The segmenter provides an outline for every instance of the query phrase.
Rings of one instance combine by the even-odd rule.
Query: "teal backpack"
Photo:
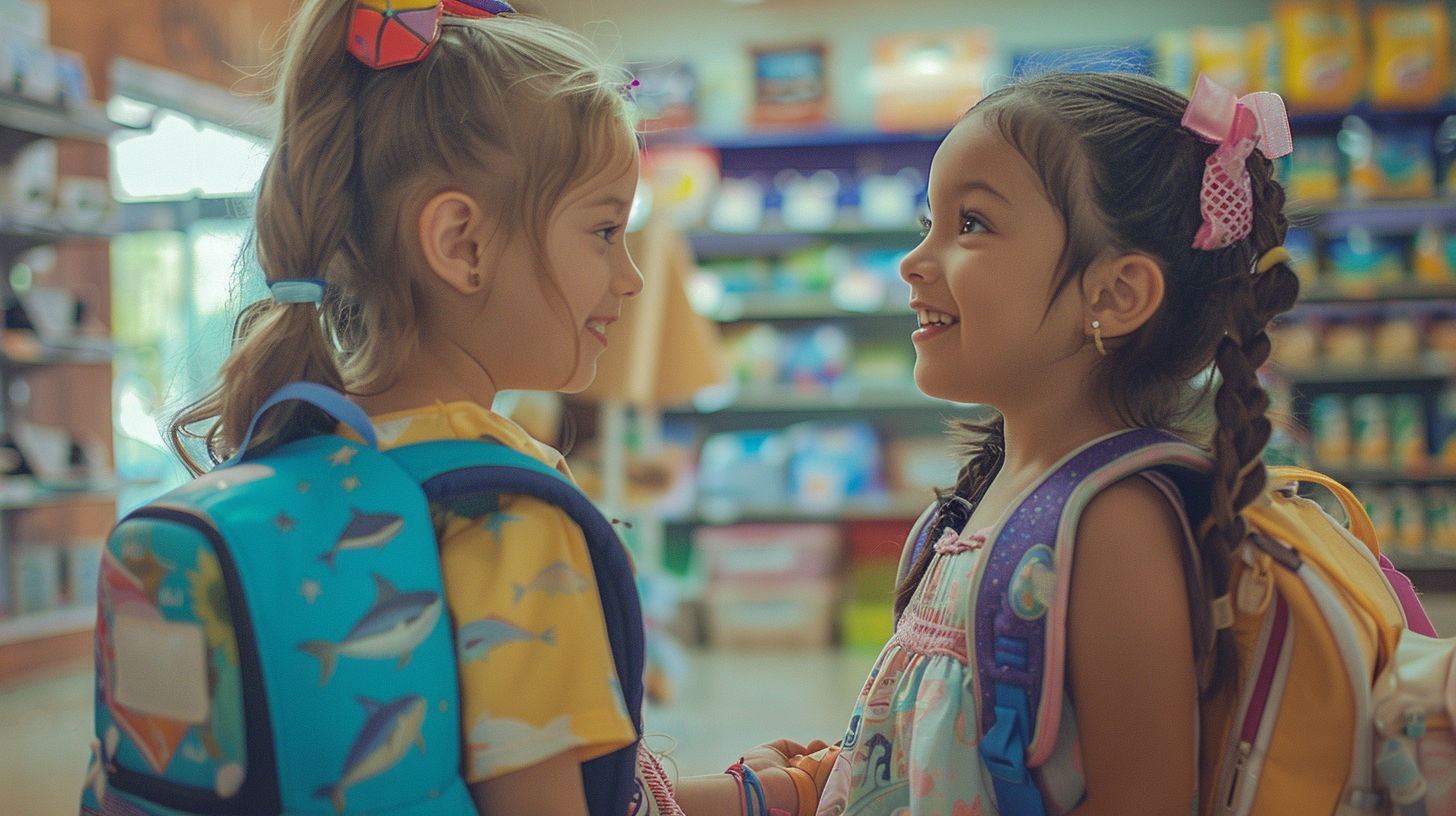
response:
[[[514,636],[503,620],[453,633],[445,603],[431,506],[482,519],[497,508],[500,494],[529,494],[562,507],[585,532],[625,703],[640,735],[644,651],[641,613],[630,560],[610,524],[566,477],[532,458],[492,441],[437,441],[380,451],[364,412],[328,387],[294,382],[269,398],[257,415],[288,399],[310,402],[352,427],[365,443],[330,435],[301,439],[254,458],[243,455],[127,514],[114,528],[102,558],[96,632],[96,736],[80,816],[257,816],[364,813],[380,816],[474,816],[476,811],[461,774],[462,728],[456,652]],[[621,816],[641,794],[635,780],[635,744],[582,765],[591,816]]]

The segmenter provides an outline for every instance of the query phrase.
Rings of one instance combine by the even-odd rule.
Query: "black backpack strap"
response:
[[[431,502],[440,497],[485,492],[529,495],[561,508],[582,529],[589,550],[617,674],[627,711],[640,737],[642,730],[641,712],[644,692],[645,642],[642,613],[633,570],[629,555],[609,522],[579,488],[558,471],[525,454],[501,444],[466,440],[440,440],[403,446],[385,452],[418,481]],[[582,764],[583,780],[591,816],[618,816],[627,812],[629,800],[636,790],[635,774],[637,747],[635,743]]]

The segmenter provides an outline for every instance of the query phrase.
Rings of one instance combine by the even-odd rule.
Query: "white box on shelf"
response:
[[[705,595],[708,644],[715,647],[744,648],[827,648],[833,643],[834,602],[836,593],[832,581],[822,580],[772,586],[711,586]]]
[[[5,183],[0,188],[0,218],[7,218],[24,223],[42,222],[51,217],[55,209],[58,178],[58,154],[56,142],[50,139],[38,139],[20,149],[4,174]]]
[[[49,43],[49,4],[40,0],[0,0],[0,31],[4,31],[6,35],[20,41],[32,44],[43,45]]]
[[[107,182],[103,179],[70,176],[59,179],[56,189],[56,214],[62,225],[68,229],[85,232],[94,232],[100,230],[111,210],[112,200]]]
[[[841,541],[839,527],[832,523],[752,523],[720,527],[700,526],[693,531],[693,546],[702,559],[710,583],[714,585],[761,584],[765,582],[797,583],[825,579],[832,573]]]
[[[17,543],[10,546],[12,612],[21,615],[46,611],[58,607],[61,597],[61,569],[60,550],[52,544],[40,543]]]
[[[100,540],[72,541],[65,546],[66,599],[68,604],[78,606],[92,606],[96,604],[100,566],[105,542]]]

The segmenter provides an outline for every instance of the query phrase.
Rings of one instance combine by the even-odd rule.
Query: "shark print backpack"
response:
[[[504,445],[470,441],[427,442],[379,452],[368,416],[338,393],[313,383],[293,383],[272,396],[257,414],[292,398],[313,403],[355,429],[365,444],[330,434],[301,439],[254,458],[241,456],[125,515],[108,539],[100,577],[96,640],[96,735],[80,816],[278,815],[367,813],[379,816],[474,816],[476,811],[462,776],[457,658],[517,636],[503,620],[472,621],[453,632],[445,604],[431,505],[486,521],[500,494],[528,494],[561,507],[585,532],[625,705],[640,734],[644,650],[641,611],[628,555],[609,524],[579,490],[557,471]],[[626,813],[635,791],[635,744],[582,765],[591,816]]]

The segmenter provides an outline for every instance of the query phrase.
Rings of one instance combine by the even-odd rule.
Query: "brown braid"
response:
[[[956,434],[964,439],[963,446],[968,456],[958,475],[955,487],[940,496],[940,505],[927,523],[929,529],[925,537],[927,543],[895,590],[894,603],[894,616],[898,620],[924,576],[933,555],[933,544],[946,528],[967,523],[974,508],[1004,462],[1005,452],[1004,422],[999,415],[983,423],[960,422],[953,425]],[[954,501],[958,496],[964,503]]]
[[[1266,472],[1259,458],[1270,436],[1271,424],[1266,415],[1270,399],[1255,375],[1271,353],[1267,328],[1272,318],[1292,307],[1299,292],[1299,279],[1286,263],[1278,263],[1263,274],[1241,276],[1227,309],[1228,333],[1219,343],[1215,358],[1222,382],[1213,401],[1218,422],[1212,445],[1215,465],[1210,514],[1199,540],[1208,597],[1216,598],[1229,592],[1232,557],[1247,531],[1240,512],[1258,496],[1266,484]],[[1283,213],[1284,191],[1272,178],[1272,163],[1256,154],[1248,161],[1255,199],[1255,225],[1247,241],[1261,253],[1283,244],[1288,222]],[[1233,664],[1233,640],[1227,629],[1217,633],[1214,655],[1200,649],[1200,685],[1207,690],[1219,688]]]

